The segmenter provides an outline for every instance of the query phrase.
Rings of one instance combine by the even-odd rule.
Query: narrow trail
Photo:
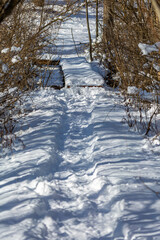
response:
[[[80,84],[102,84],[103,80],[99,73],[94,71],[91,64],[87,62],[83,56],[78,57],[75,50],[71,33],[68,29],[72,28],[74,34],[77,28],[86,32],[85,19],[74,16],[74,21],[70,19],[62,25],[59,35],[57,52],[61,55],[61,61],[67,85],[72,84],[73,88],[64,88],[58,91],[48,88],[33,92],[31,97],[26,104],[34,105],[33,110],[22,121],[22,127],[17,132],[17,136],[26,144],[25,149],[19,144],[15,144],[12,153],[4,155],[3,159],[0,163],[0,240],[7,240],[59,240],[160,240],[160,224],[159,211],[160,201],[154,192],[159,192],[159,177],[160,165],[158,161],[158,155],[153,155],[144,147],[144,141],[140,135],[128,129],[127,125],[122,123],[124,112],[120,96],[110,89],[100,88],[84,88],[76,87]],[[81,38],[82,32],[78,31],[75,38],[76,44],[87,42],[86,34]],[[155,191],[150,191],[147,185]]]
[[[66,110],[65,114],[62,118],[65,123],[62,128],[61,136],[60,149],[59,154],[62,160],[58,170],[55,174],[56,184],[53,191],[58,192],[58,199],[54,198],[50,201],[52,217],[54,216],[54,208],[58,219],[61,224],[58,235],[65,233],[68,234],[61,239],[115,239],[118,237],[129,239],[135,239],[131,232],[125,232],[126,224],[128,224],[127,215],[130,214],[135,216],[136,221],[129,219],[130,225],[135,227],[139,226],[140,231],[142,231],[141,222],[138,218],[140,211],[136,213],[130,204],[132,198],[132,205],[139,204],[139,199],[144,193],[144,187],[139,180],[144,167],[143,177],[148,177],[150,174],[150,166],[147,170],[146,158],[142,157],[143,151],[140,147],[142,139],[136,134],[129,132],[127,128],[119,121],[122,117],[122,112],[118,110],[118,104],[109,116],[109,112],[113,107],[113,101],[108,91],[96,89],[82,89],[78,88],[65,91]],[[148,219],[151,225],[153,215],[150,215]],[[148,199],[154,197],[145,193]],[[150,207],[147,202],[145,208]],[[141,214],[145,212],[144,208]],[[145,224],[144,233],[145,236]]]

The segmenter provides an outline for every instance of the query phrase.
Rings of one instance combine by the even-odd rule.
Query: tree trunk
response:
[[[96,41],[98,37],[98,27],[99,23],[98,16],[98,10],[99,4],[98,0],[96,0]]]
[[[14,9],[19,3],[23,3],[25,1],[23,0],[1,0],[0,5],[0,23],[13,12]]]
[[[93,61],[92,52],[92,41],[91,36],[89,23],[88,10],[88,4],[87,0],[85,0],[86,10],[86,17],[87,25],[89,40],[89,48],[90,56],[90,60]]]
[[[153,6],[157,16],[159,20],[160,23],[160,4],[156,1],[158,0],[151,0]]]
[[[110,0],[104,0],[103,7],[103,41],[107,43],[112,37],[114,24],[112,12],[114,2]]]

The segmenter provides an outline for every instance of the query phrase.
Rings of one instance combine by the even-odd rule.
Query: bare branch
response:
[[[152,4],[156,13],[157,16],[160,22],[160,6],[158,2],[156,1],[158,0],[152,0]]]

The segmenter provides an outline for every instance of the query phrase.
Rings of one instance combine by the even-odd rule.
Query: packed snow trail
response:
[[[65,88],[58,91],[48,88],[33,92],[31,97],[25,103],[28,107],[32,106],[32,110],[25,118],[21,120],[22,126],[17,128],[17,141],[13,147],[12,152],[1,153],[0,172],[0,239],[7,240],[86,240],[160,240],[160,234],[160,188],[159,184],[160,180],[159,173],[160,169],[159,156],[151,151],[142,136],[128,129],[127,125],[122,123],[124,112],[120,96],[110,89],[100,88],[84,88],[76,87],[76,83],[80,77],[83,81],[86,73],[96,78],[98,83],[102,81],[102,77],[92,69],[90,64],[77,57],[74,48],[68,49],[69,39],[72,40],[70,31],[68,35],[64,30],[73,27],[75,23],[82,24],[77,36],[81,42],[81,31],[85,32],[84,18],[75,17],[72,25],[70,20],[63,25],[62,35],[64,43],[61,62],[65,73],[66,80],[70,83],[74,81],[73,88]],[[84,72],[83,64],[87,64]],[[85,84],[90,84],[86,78]],[[76,62],[78,66],[74,72]],[[18,141],[21,140],[21,145]]]
[[[158,239],[160,222],[159,215],[159,207],[160,201],[155,194],[146,187],[142,182],[143,181],[154,190],[158,191],[159,187],[156,183],[159,179],[159,173],[158,156],[150,156],[144,148],[142,138],[135,133],[129,132],[127,126],[122,124],[123,111],[118,103],[119,99],[110,91],[102,89],[94,89],[75,88],[58,91],[47,89],[36,93],[33,97],[36,109],[28,115],[19,134],[26,146],[23,151],[18,145],[13,154],[5,157],[1,163],[1,185],[0,194],[1,210],[0,214],[1,232],[1,239],[62,239],[66,240],[73,239]]]

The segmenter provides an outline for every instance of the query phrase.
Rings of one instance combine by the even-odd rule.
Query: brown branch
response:
[[[156,1],[158,0],[152,0],[152,4],[156,13],[157,16],[160,22],[160,6],[158,2]]]

